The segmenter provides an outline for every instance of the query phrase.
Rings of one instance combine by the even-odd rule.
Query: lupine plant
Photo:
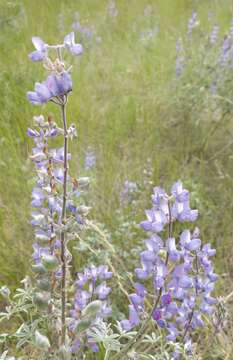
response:
[[[209,244],[202,245],[198,228],[183,228],[183,224],[189,224],[197,220],[198,212],[190,207],[190,195],[179,180],[173,185],[169,194],[162,188],[155,186],[152,197],[152,208],[146,211],[147,220],[141,222],[140,227],[146,232],[145,248],[140,255],[141,265],[135,269],[135,274],[129,277],[130,283],[125,285],[113,265],[93,264],[88,265],[74,277],[72,269],[72,249],[70,244],[72,240],[82,241],[81,235],[92,223],[88,218],[89,208],[84,201],[82,195],[89,185],[89,178],[71,176],[69,169],[71,157],[68,148],[69,141],[77,137],[77,132],[74,124],[67,125],[66,107],[72,91],[71,66],[64,61],[64,52],[68,51],[71,55],[78,56],[82,54],[82,45],[76,43],[74,33],[69,33],[61,44],[51,46],[38,37],[31,38],[35,49],[28,57],[34,62],[42,62],[48,74],[45,81],[35,83],[34,90],[27,93],[27,98],[31,104],[40,106],[50,102],[60,109],[61,121],[57,123],[52,116],[38,115],[33,118],[33,127],[28,129],[28,135],[35,143],[30,157],[34,164],[36,173],[35,186],[32,191],[32,213],[31,224],[34,228],[35,240],[33,244],[32,269],[34,276],[32,280],[28,277],[23,281],[24,289],[18,289],[12,299],[9,288],[1,287],[1,293],[6,303],[6,311],[0,314],[1,322],[15,317],[19,326],[14,333],[9,325],[9,332],[1,335],[3,346],[2,358],[10,359],[7,354],[11,344],[16,341],[15,355],[23,355],[20,359],[93,359],[98,351],[102,359],[140,359],[177,359],[188,354],[194,354],[193,340],[197,329],[204,326],[205,316],[213,313],[216,300],[212,295],[217,276],[214,272],[211,257],[216,254]],[[112,316],[111,295],[112,290],[109,283],[113,277],[123,293],[129,300],[129,317],[117,320]],[[123,196],[131,195],[139,190],[136,183],[126,181]],[[95,163],[95,153],[89,152],[85,165],[88,171]],[[117,258],[116,251],[108,239],[103,239],[104,244],[110,249],[109,256],[113,255]],[[162,342],[164,347],[158,355],[158,342],[160,332],[164,336]],[[189,37],[196,23],[196,14],[189,23]],[[147,343],[153,344],[149,351],[141,351],[141,345]],[[130,286],[135,288],[133,293],[127,293]],[[116,299],[114,306],[122,299]],[[101,235],[101,230],[94,226]]]

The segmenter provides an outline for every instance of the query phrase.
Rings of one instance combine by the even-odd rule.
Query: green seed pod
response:
[[[37,285],[39,289],[46,291],[49,291],[51,287],[51,285],[50,281],[46,278],[42,279],[41,279],[37,281]]]
[[[48,293],[42,293],[36,292],[38,293],[35,293],[33,297],[33,301],[38,308],[42,309],[46,309],[48,306],[49,298]]]
[[[39,274],[43,274],[47,272],[47,269],[40,263],[38,264],[32,265],[32,271]]]
[[[52,255],[43,255],[42,258],[42,263],[45,268],[50,271],[52,271],[56,270],[59,265],[59,262],[56,256]]]
[[[90,181],[89,177],[82,177],[78,179],[78,185],[80,188],[84,188],[89,185]]]

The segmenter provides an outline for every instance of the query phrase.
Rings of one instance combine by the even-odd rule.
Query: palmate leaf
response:
[[[89,337],[96,343],[102,343],[104,347],[107,351],[119,351],[121,347],[119,340],[120,335],[112,332],[111,325],[104,322],[99,322],[93,326],[88,332],[88,337]]]

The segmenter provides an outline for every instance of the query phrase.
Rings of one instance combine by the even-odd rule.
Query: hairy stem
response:
[[[64,162],[63,175],[64,173],[63,180],[63,192],[62,213],[62,217],[61,219],[63,227],[61,233],[61,264],[62,268],[61,289],[61,344],[63,345],[65,344],[66,328],[66,289],[66,234],[64,228],[66,221],[66,212],[67,190],[67,186],[68,164],[68,142],[67,125],[65,103],[61,107],[63,124],[64,132]]]

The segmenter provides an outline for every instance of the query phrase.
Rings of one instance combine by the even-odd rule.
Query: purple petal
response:
[[[39,37],[32,37],[32,42],[34,46],[37,49],[35,50],[41,51],[45,51],[46,49],[46,45],[43,40]]]
[[[40,51],[34,51],[28,55],[31,61],[35,62],[42,61],[44,59],[45,53]]]
[[[74,44],[72,47],[71,45],[69,49],[70,51],[73,55],[78,56],[82,54],[83,52],[83,48],[81,44]]]

